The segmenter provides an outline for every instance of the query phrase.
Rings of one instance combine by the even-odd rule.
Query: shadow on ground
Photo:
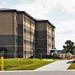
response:
[[[67,64],[70,64],[74,61],[68,61]]]

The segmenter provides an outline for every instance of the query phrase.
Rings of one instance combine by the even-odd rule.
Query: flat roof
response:
[[[40,19],[36,19],[34,18],[26,12],[25,11],[21,11],[14,9],[2,8],[0,8],[0,12],[12,12],[23,13],[32,19],[37,22],[48,22],[52,27],[57,28],[50,22],[49,21],[49,20]]]
[[[31,15],[24,11],[16,11],[19,13],[23,13],[35,21],[36,19],[31,16]]]
[[[0,8],[0,12],[7,12],[14,11],[18,11],[16,9],[12,9],[4,8]]]
[[[40,22],[48,22],[53,28],[57,28],[48,20],[40,19],[35,21]]]
[[[34,18],[30,15],[24,11],[20,11],[15,9],[10,9],[4,8],[0,8],[0,12],[12,12],[23,13],[32,19],[35,20],[35,18]]]

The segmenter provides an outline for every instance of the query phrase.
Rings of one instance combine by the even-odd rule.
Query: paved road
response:
[[[37,69],[34,71],[67,71],[68,66],[70,65],[73,60],[61,60],[57,61],[53,63],[47,65]]]
[[[24,71],[20,71],[22,72],[16,71],[18,72],[15,71],[13,72],[0,72],[0,75],[75,75],[75,71],[34,71],[30,72],[26,71],[28,72]]]

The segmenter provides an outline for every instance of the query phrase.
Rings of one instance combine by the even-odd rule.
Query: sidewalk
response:
[[[55,62],[42,67],[35,70],[33,71],[67,71],[67,69],[73,60],[60,60]]]

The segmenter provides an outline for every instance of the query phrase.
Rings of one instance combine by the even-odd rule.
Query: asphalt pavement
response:
[[[5,72],[0,72],[0,75],[75,75],[75,71],[28,71],[30,72],[26,71],[28,72],[24,71],[3,71]]]

